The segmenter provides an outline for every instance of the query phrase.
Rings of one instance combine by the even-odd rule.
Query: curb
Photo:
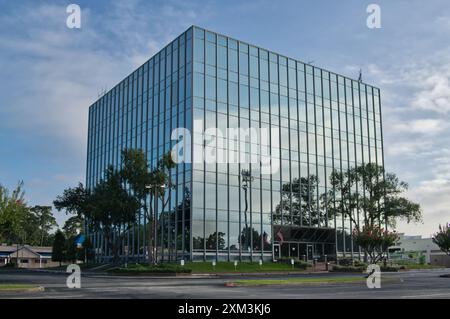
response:
[[[33,270],[29,269],[22,272],[31,273],[35,273],[52,274],[57,275],[66,276],[70,273],[65,272],[67,271],[59,270],[43,270],[41,269],[37,270]],[[105,272],[99,272],[85,271],[81,270],[81,276],[94,276],[98,275],[99,276],[104,276],[109,275]]]
[[[43,292],[45,291],[45,287],[41,286],[36,286],[38,287],[28,288],[16,288],[0,290],[0,293],[28,293],[26,292],[34,293]]]

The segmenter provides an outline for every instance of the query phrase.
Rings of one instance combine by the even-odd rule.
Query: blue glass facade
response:
[[[173,128],[184,127],[192,131],[194,121],[202,120],[203,130],[214,128],[264,128],[276,131],[277,141],[270,139],[267,146],[242,137],[237,149],[230,149],[230,137],[215,138],[215,144],[204,142],[212,137],[204,134],[198,138],[192,133],[192,147],[199,143],[205,147],[205,152],[217,152],[221,148],[228,154],[256,155],[259,161],[255,163],[207,163],[201,160],[202,154],[193,151],[193,164],[187,163],[178,164],[172,175],[177,187],[168,194],[170,204],[161,215],[158,250],[162,260],[190,259],[195,260],[253,260],[277,258],[285,256],[309,259],[340,255],[353,256],[361,253],[352,243],[350,221],[341,215],[332,216],[324,205],[331,187],[328,178],[333,169],[342,171],[371,161],[383,166],[383,152],[380,95],[379,89],[374,87],[228,37],[196,27],[192,27],[179,37],[91,106],[89,112],[87,185],[92,188],[102,177],[102,173],[108,164],[120,165],[120,151],[125,148],[136,147],[146,151],[151,166],[177,142],[170,139]],[[143,218],[130,233],[125,244],[131,256],[137,259],[144,258],[145,246],[145,222]],[[267,153],[279,164],[279,170],[272,174],[262,172],[260,160]],[[109,256],[101,234],[91,234],[100,256]],[[242,170],[252,176],[246,182]],[[340,193],[333,193],[334,199],[339,200]]]
[[[189,29],[135,71],[92,105],[89,110],[88,150],[86,184],[88,188],[93,188],[104,175],[104,170],[109,165],[120,167],[122,149],[139,148],[146,152],[149,164],[154,167],[161,156],[171,150],[175,141],[171,141],[171,133],[174,128],[181,127],[190,128],[192,109],[192,29]],[[175,189],[167,194],[169,202],[163,215],[161,211],[161,202],[157,209],[161,225],[158,233],[159,255],[161,259],[190,258],[190,222],[189,201],[191,190],[191,164],[179,164],[172,172],[171,178],[176,184]],[[129,258],[140,260],[145,259],[145,246],[148,241],[146,221],[143,215],[129,233],[124,243],[123,254],[128,253]],[[108,257],[111,253],[101,233],[90,233],[97,252],[97,258],[101,260]]]

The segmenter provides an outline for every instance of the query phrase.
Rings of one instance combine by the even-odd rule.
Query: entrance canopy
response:
[[[336,230],[333,228],[304,227],[302,227],[288,225],[273,225],[274,233],[274,241],[279,242],[293,242],[316,243],[326,243],[335,244],[335,240]]]

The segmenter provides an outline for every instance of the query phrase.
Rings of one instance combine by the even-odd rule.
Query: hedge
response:
[[[107,272],[115,273],[126,274],[150,274],[154,273],[159,274],[172,274],[181,273],[185,274],[193,272],[191,269],[179,266],[161,264],[163,265],[154,265],[150,266],[146,265],[147,266],[141,265],[133,265],[126,268],[124,267],[119,267],[111,269]]]

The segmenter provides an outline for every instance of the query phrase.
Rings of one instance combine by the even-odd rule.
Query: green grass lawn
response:
[[[290,265],[285,263],[275,263],[271,262],[263,263],[260,267],[259,263],[254,263],[246,262],[238,263],[236,269],[233,262],[217,262],[214,268],[211,262],[187,262],[184,267],[177,263],[163,264],[156,266],[150,266],[143,264],[130,264],[127,268],[121,267],[110,271],[114,273],[133,274],[157,273],[161,273],[168,272],[166,273],[180,272],[184,271],[194,273],[242,273],[273,272],[292,272],[305,271],[306,265],[302,264],[297,264],[294,268]]]
[[[239,286],[249,286],[272,285],[280,285],[303,284],[319,284],[342,283],[365,282],[366,279],[363,277],[327,277],[323,278],[297,278],[273,280],[272,279],[268,280],[237,280],[230,283]]]
[[[9,291],[26,290],[36,288],[37,288],[37,286],[25,284],[0,284],[0,291]]]
[[[86,263],[77,263],[81,270],[91,270],[91,269],[99,267],[100,268],[103,270],[110,268],[115,267],[114,265],[105,263],[100,264],[92,263],[84,264]],[[62,266],[46,267],[41,269],[50,270],[59,270],[64,271],[67,269],[68,265],[69,264],[63,264]]]
[[[211,262],[189,262],[184,266],[192,270],[193,273],[223,273],[244,272],[248,272],[252,273],[259,272],[275,272],[279,271],[283,272],[296,271],[304,271],[304,268],[292,267],[293,266],[288,264],[282,263],[275,263],[271,262],[263,263],[260,267],[259,263],[254,263],[246,262],[238,263],[236,269],[233,262],[218,262],[214,268]]]
[[[443,268],[439,266],[435,266],[426,264],[404,264],[406,265],[401,265],[403,266],[407,269],[412,269],[410,270],[417,269],[428,269]]]
[[[109,269],[107,271],[111,273],[127,275],[153,274],[174,274],[187,273],[191,273],[191,269],[186,267],[182,267],[177,264],[160,264],[156,265],[138,264],[131,264],[126,267],[122,266]]]

